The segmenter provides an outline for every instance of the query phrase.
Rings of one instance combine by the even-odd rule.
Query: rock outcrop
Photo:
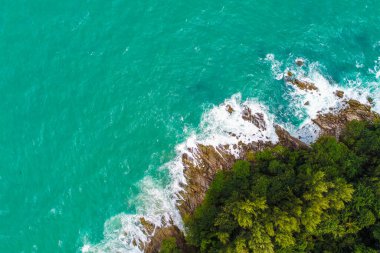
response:
[[[337,92],[336,90],[334,94],[338,97],[341,98],[343,98],[344,94],[344,92],[340,90],[337,90]]]
[[[195,148],[190,149],[182,155],[182,161],[184,168],[184,173],[187,183],[180,194],[180,201],[176,204],[182,217],[186,217],[194,212],[204,199],[206,192],[215,176],[218,171],[230,169],[236,160],[246,158],[253,153],[275,145],[270,142],[259,141],[246,144],[240,142],[232,146],[228,145],[222,145],[216,146],[197,144]],[[339,90],[334,93],[345,105],[338,111],[318,115],[312,122],[320,128],[320,135],[331,135],[339,137],[347,123],[353,120],[363,120],[372,121],[376,119],[380,119],[380,115],[371,110],[371,106],[363,104],[355,100],[343,100],[344,92]],[[148,253],[158,253],[161,246],[162,240],[168,237],[172,237],[176,238],[178,246],[183,252],[194,252],[185,245],[184,235],[175,225],[171,224],[165,227],[156,228],[148,222],[142,221],[146,231],[152,235],[147,245],[140,245],[141,249]],[[309,148],[307,144],[292,136],[284,129],[276,124],[275,131],[279,140],[278,144],[294,149],[304,149]],[[244,107],[241,117],[254,125],[259,129],[264,130],[267,128],[263,115],[259,113],[253,113],[250,108]],[[285,80],[303,90],[312,92],[318,90],[315,84],[297,79],[290,71]],[[231,106],[227,105],[226,109],[231,115],[234,111]],[[235,150],[238,155],[237,157],[231,154],[231,149]],[[297,65],[302,66],[301,62]]]
[[[257,127],[262,130],[265,130],[266,128],[266,124],[264,119],[264,115],[261,113],[252,113],[251,109],[248,107],[244,107],[242,117],[243,119],[252,123]]]
[[[234,145],[221,145],[217,146],[205,145],[198,143],[195,147],[190,149],[182,155],[182,161],[184,168],[184,174],[186,178],[187,184],[183,186],[184,190],[180,193],[180,199],[177,205],[182,218],[192,214],[195,210],[202,202],[209,187],[217,172],[224,170],[230,169],[236,160],[245,158],[247,152],[258,151],[274,145],[270,142],[258,141],[247,144],[240,142]],[[147,253],[158,253],[163,239],[169,237],[175,237],[178,245],[185,252],[193,252],[183,244],[184,240],[183,234],[176,226],[172,225],[164,227],[154,228],[155,230],[150,237],[147,245],[139,244],[141,249]],[[266,130],[266,125],[263,113],[253,113],[249,107],[244,107],[241,117],[246,121],[250,122],[260,130]],[[141,222],[144,227],[147,234],[150,234],[154,226],[145,220]],[[232,107],[227,105],[226,110],[230,113],[234,112]],[[237,151],[238,157],[231,154],[231,150]]]
[[[177,246],[183,253],[192,252],[190,248],[187,245],[183,233],[177,226],[173,225],[169,225],[169,226],[157,228],[154,234],[155,235],[151,237],[149,242],[145,247],[141,248],[144,252],[149,253],[158,253],[161,247],[163,240],[167,238],[171,237],[175,238],[177,245]]]
[[[254,142],[247,144],[240,142],[239,144],[233,147],[240,153],[238,158],[229,153],[230,146],[220,146],[216,147],[212,146],[206,146],[199,144],[196,149],[192,150],[193,157],[189,157],[187,154],[183,154],[182,159],[185,168],[184,172],[187,180],[187,184],[181,194],[182,199],[178,205],[182,217],[192,214],[197,206],[202,202],[209,187],[217,172],[223,170],[230,169],[236,160],[244,158],[248,151],[257,151],[272,145],[270,142]]]
[[[307,91],[317,91],[318,89],[316,85],[310,82],[303,80],[300,79],[295,77],[293,73],[289,71],[285,77],[285,81],[291,83],[299,88],[299,89]]]
[[[278,125],[275,125],[275,131],[279,138],[279,144],[286,147],[293,149],[305,149],[309,148],[309,146],[300,140],[292,136],[284,129]]]
[[[321,135],[330,135],[338,137],[341,133],[347,123],[353,120],[358,120],[373,121],[376,119],[380,119],[380,115],[376,112],[372,111],[371,106],[363,104],[356,100],[350,99],[352,100],[345,101],[346,106],[337,113],[333,113],[319,114],[316,118],[312,120],[321,130]]]

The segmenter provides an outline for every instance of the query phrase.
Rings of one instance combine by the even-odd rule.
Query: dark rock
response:
[[[310,102],[308,101],[303,104],[306,106],[310,105]]]
[[[242,117],[243,119],[252,123],[257,127],[260,129],[265,130],[266,128],[266,124],[264,119],[264,115],[262,113],[258,113],[252,114],[252,112],[250,108],[246,106],[245,106],[242,112]]]
[[[292,82],[294,79],[293,73],[290,71],[288,71],[284,78],[286,82]]]

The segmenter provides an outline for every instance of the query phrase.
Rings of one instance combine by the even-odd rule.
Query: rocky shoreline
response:
[[[241,142],[233,146],[227,145],[222,145],[216,146],[197,144],[197,146],[188,150],[189,154],[184,153],[182,156],[182,162],[184,166],[184,174],[187,184],[183,186],[183,191],[179,193],[179,200],[177,203],[177,207],[183,219],[192,214],[196,208],[201,204],[210,185],[215,175],[218,171],[231,168],[235,161],[239,159],[247,159],[256,152],[278,144],[296,149],[301,148],[308,148],[308,145],[290,134],[284,129],[278,125],[275,125],[275,131],[278,137],[278,143],[273,143],[269,141],[255,141],[248,144]],[[331,108],[331,112],[318,114],[311,122],[318,131],[318,136],[327,135],[338,137],[347,123],[353,120],[361,120],[372,121],[376,119],[380,119],[380,115],[373,111],[370,105],[364,104],[352,99],[345,99],[343,91],[338,90],[334,92],[336,98],[342,100],[343,105],[341,109]],[[162,240],[168,237],[172,237],[176,238],[178,246],[183,252],[191,252],[191,249],[187,248],[185,241],[183,232],[176,226],[172,224],[165,224],[161,227],[157,227],[142,218],[141,221],[148,239],[148,243],[138,242],[134,242],[143,252],[150,253],[154,253],[159,252],[161,246]],[[267,127],[262,113],[254,113],[247,107],[242,112],[241,117],[246,121],[250,122],[258,128],[263,130]],[[317,91],[318,89],[315,84],[298,79],[289,71],[285,81],[299,89],[306,91]],[[225,109],[230,114],[234,112],[232,106],[227,104]],[[231,148],[237,152],[238,156],[231,154]]]

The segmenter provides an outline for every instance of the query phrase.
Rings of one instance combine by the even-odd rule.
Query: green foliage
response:
[[[182,252],[178,249],[176,242],[176,239],[173,237],[169,237],[164,239],[161,246],[160,253],[178,253]]]
[[[352,122],[347,127],[340,140],[330,137],[322,137],[307,150],[290,150],[280,145],[255,154],[247,155],[247,161],[237,161],[231,170],[218,173],[206,195],[204,202],[196,210],[192,216],[185,220],[188,242],[198,248],[200,252],[352,252],[376,252],[380,250],[380,123]]]

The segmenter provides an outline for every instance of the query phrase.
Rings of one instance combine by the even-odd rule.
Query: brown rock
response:
[[[155,225],[151,223],[142,217],[140,219],[141,224],[144,226],[145,230],[148,235],[152,235],[153,234],[155,229]]]
[[[338,97],[341,98],[343,98],[344,94],[344,92],[340,90],[336,90],[334,94]]]
[[[305,81],[299,80],[300,79],[295,79],[291,81],[290,82],[299,88],[303,90],[310,90],[308,91],[316,90],[317,92],[318,88],[315,85],[315,84]]]
[[[155,233],[153,237],[151,237],[149,242],[145,245],[143,247],[141,250],[144,250],[145,253],[157,253],[160,251],[161,245],[163,240],[170,237],[174,237],[176,240],[177,245],[180,250],[184,253],[189,253],[194,251],[186,244],[185,238],[183,234],[178,228],[178,227],[172,225],[170,226],[157,228]]]
[[[252,114],[252,112],[250,108],[246,106],[245,106],[242,112],[242,117],[243,119],[252,123],[257,127],[260,129],[265,130],[266,128],[266,124],[264,119],[264,115],[262,113],[258,113]]]
[[[286,82],[292,82],[294,79],[293,73],[290,71],[289,70],[284,78]]]
[[[285,76],[285,81],[291,83],[299,88],[303,90],[307,90],[311,91],[316,90],[317,92],[318,88],[313,83],[302,80],[295,78],[292,72],[288,71],[287,74],[286,78]]]
[[[193,213],[196,207],[203,201],[205,194],[217,172],[223,170],[229,170],[237,159],[244,158],[248,151],[258,151],[273,144],[269,142],[254,142],[247,144],[240,142],[232,147],[239,153],[240,157],[236,158],[233,155],[229,154],[229,146],[219,146],[217,147],[198,144],[196,148],[191,150],[192,156],[191,158],[188,154],[182,154],[182,162],[184,166],[184,172],[187,182],[183,192],[180,193],[181,199],[177,205],[182,217],[185,217]]]
[[[330,135],[334,136],[339,137],[342,131],[345,127],[347,123],[353,120],[358,120],[373,121],[376,119],[380,119],[380,115],[372,111],[370,106],[362,104],[359,101],[351,99],[352,100],[346,101],[347,106],[336,113],[332,113],[322,114],[318,115],[316,119],[313,119],[313,122],[318,125],[321,129],[323,135]]]
[[[303,104],[306,106],[310,105],[310,102],[308,101]]]
[[[308,145],[296,138],[292,136],[284,129],[278,125],[275,125],[275,131],[279,138],[279,144],[292,149],[300,149],[300,148],[304,149],[308,148]]]
[[[235,111],[234,110],[232,107],[230,107],[232,106],[227,104],[226,107],[227,112],[229,112],[230,114]]]

